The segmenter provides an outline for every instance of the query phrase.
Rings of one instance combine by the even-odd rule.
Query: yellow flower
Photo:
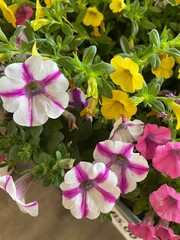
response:
[[[117,120],[119,119],[121,115],[125,115],[126,118],[130,119],[131,117],[131,116],[135,114],[137,110],[137,108],[133,103],[132,99],[128,98],[128,95],[125,93],[121,91],[117,90],[112,90],[113,97],[112,98],[102,97],[102,106],[101,111],[103,116],[108,119],[113,119]]]
[[[177,0],[175,1],[177,5],[180,4],[180,0]]]
[[[112,1],[109,6],[113,13],[121,12],[122,10],[127,8],[127,6],[124,2],[124,0],[112,0]]]
[[[11,23],[13,27],[16,27],[16,23],[15,12],[19,6],[18,4],[14,4],[10,6],[7,6],[5,2],[3,1],[5,0],[0,0],[0,8],[2,12],[4,17],[7,21],[7,22]]]
[[[180,69],[179,67],[178,73],[178,77],[176,78],[180,79]]]
[[[178,104],[175,102],[170,102],[169,105],[172,109],[175,115],[176,115],[177,123],[176,128],[177,130],[180,129],[180,104]]]
[[[54,2],[61,2],[63,0],[44,0],[45,4],[46,4],[46,8],[51,8],[51,7]]]
[[[43,12],[43,8],[40,3],[39,0],[36,0],[36,11],[35,16],[36,20],[44,17],[45,15],[44,10]]]
[[[92,33],[91,31],[91,36],[96,37],[102,36],[101,35],[99,31],[98,27],[94,27]]]
[[[155,74],[156,77],[161,77],[166,79],[170,78],[173,74],[173,72],[172,68],[174,67],[175,61],[173,57],[172,56],[162,55],[160,58],[161,62],[160,67],[158,69],[154,70],[152,68],[152,73]]]
[[[39,19],[31,21],[31,25],[34,31],[36,31],[42,27],[49,24],[50,22],[51,24],[51,21],[47,19],[43,18],[41,19]]]
[[[38,53],[37,49],[36,42],[35,40],[32,50],[32,55],[42,56]]]
[[[99,98],[98,97],[97,82],[95,78],[94,77],[90,77],[88,80],[88,84],[87,95],[87,97]]]
[[[5,53],[0,53],[0,63],[4,61],[7,57],[7,54]]]
[[[142,88],[143,86],[143,81],[144,81],[143,77],[139,72],[139,68],[137,64],[129,58],[123,58],[120,56],[116,56],[111,60],[111,64],[115,69],[115,71],[114,72],[110,74],[110,76],[114,83],[120,86],[124,91],[132,93],[136,90],[138,90]]]
[[[89,7],[86,12],[85,16],[83,20],[84,25],[88,26],[92,25],[94,27],[100,26],[101,23],[104,17],[103,14],[102,14],[98,11],[96,7]]]

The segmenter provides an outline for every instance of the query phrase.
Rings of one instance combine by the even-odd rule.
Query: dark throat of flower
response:
[[[27,84],[25,89],[27,94],[31,96],[34,95],[39,94],[41,92],[42,88],[41,84],[40,83],[36,81],[33,81]]]
[[[93,187],[93,181],[91,180],[86,180],[82,182],[81,185],[82,189],[84,190],[88,190]]]

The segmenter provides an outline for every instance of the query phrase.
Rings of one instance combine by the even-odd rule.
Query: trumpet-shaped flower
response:
[[[4,0],[1,0],[0,3],[0,8],[2,12],[4,17],[7,21],[7,22],[11,23],[13,27],[16,27],[16,22],[15,13],[14,9],[15,11],[19,6],[18,4],[14,4],[15,8],[11,6],[13,6],[14,5],[8,6],[7,5]]]
[[[152,162],[153,162],[153,167],[157,170],[164,173],[174,179],[180,177],[180,142],[167,142],[166,145],[161,146],[157,146],[156,150],[155,155]]]
[[[62,0],[44,0],[45,4],[46,4],[46,8],[51,8],[52,4],[55,2],[62,2]]]
[[[108,119],[113,119],[117,120],[119,119],[121,115],[123,115],[128,119],[130,119],[132,115],[136,114],[137,108],[133,103],[132,99],[128,98],[128,95],[125,93],[121,91],[117,90],[112,90],[112,93],[113,97],[111,98],[109,98],[102,96],[102,106],[101,111],[103,116]]]
[[[39,19],[31,21],[31,25],[34,31],[36,31],[42,27],[47,25],[52,22],[48,19],[44,18],[41,19]]]
[[[9,194],[12,199],[16,202],[22,212],[27,213],[34,217],[38,215],[38,204],[36,201],[26,204],[24,201],[25,194],[26,192],[33,180],[33,178],[31,174],[26,174],[15,182],[13,180],[11,176],[9,175],[1,176],[0,179],[0,188],[1,188]]]
[[[109,139],[113,141],[130,142],[136,141],[139,136],[143,133],[144,124],[143,122],[139,120],[135,120],[131,121],[127,120],[124,116],[121,116],[119,120],[114,123],[114,126],[110,134],[110,135]]]
[[[111,60],[111,64],[115,69],[115,71],[110,74],[110,76],[114,83],[120,86],[124,92],[125,91],[131,93],[135,92],[135,90],[138,90],[142,88],[144,80],[142,75],[139,72],[139,68],[137,64],[129,58],[123,58],[120,56],[116,56]]]
[[[17,10],[15,14],[16,20],[16,25],[22,25],[24,24],[26,20],[30,19],[33,14],[33,9],[25,4],[23,4],[20,9]]]
[[[172,68],[174,67],[175,61],[173,57],[172,56],[168,56],[164,55],[160,57],[161,61],[160,67],[158,69],[154,70],[152,70],[152,73],[155,74],[156,77],[161,77],[166,79],[170,78],[173,74],[173,72]]]
[[[159,127],[155,124],[149,124],[149,123],[145,125],[145,126],[143,135],[138,137],[136,148],[146,159],[151,159],[154,157],[157,146],[166,144],[167,141],[170,140],[171,136],[171,130],[165,127]]]
[[[147,175],[149,170],[148,164],[145,158],[143,157],[138,153],[133,153],[133,151],[134,145],[130,143],[125,143],[118,141],[114,142],[110,140],[105,140],[107,141],[100,142],[97,144],[93,154],[94,159],[98,162],[102,162],[106,164],[107,167],[114,171],[116,175],[118,178],[118,186],[123,194],[125,194],[134,190],[137,186],[136,182],[139,182],[146,178]]]
[[[100,25],[104,18],[103,14],[98,11],[96,7],[90,7],[88,8],[87,9],[87,10],[83,20],[84,25],[88,26],[92,25],[90,26],[96,27],[100,26]]]
[[[107,213],[111,211],[116,201],[120,194],[119,188],[117,186],[117,178],[115,174],[110,170],[102,163],[97,163],[93,164],[88,162],[81,162],[66,173],[64,178],[64,182],[60,184],[60,188],[62,189],[62,193],[63,205],[66,209],[70,209],[72,215],[78,219],[83,218],[95,219],[99,216],[100,212]]]
[[[40,56],[32,56],[23,63],[14,63],[7,66],[5,70],[5,75],[0,80],[0,95],[2,99],[4,107],[6,111],[14,113],[13,115],[14,121],[20,125],[27,126],[36,126],[44,124],[48,120],[48,116],[49,117],[54,119],[59,117],[64,111],[68,104],[69,97],[66,91],[68,87],[68,80],[64,76],[59,70],[55,62],[48,60],[43,61]]]
[[[157,214],[159,216],[163,219],[167,220],[168,221],[172,221],[178,223],[180,223],[180,193],[177,193],[174,188],[170,187],[166,184],[163,184],[160,188],[153,192],[149,195],[149,199],[150,203],[154,210]]]
[[[127,6],[124,2],[124,0],[112,0],[109,6],[113,13],[117,13],[122,11],[123,10],[127,8]]]
[[[175,102],[170,102],[169,105],[172,109],[175,115],[176,115],[177,123],[176,128],[177,130],[180,129],[180,104],[179,104],[174,101]]]
[[[174,232],[171,228],[168,228],[160,226],[156,228],[156,237],[157,235],[160,239],[164,240],[162,239],[173,240],[179,240],[180,238],[180,236],[175,235]]]

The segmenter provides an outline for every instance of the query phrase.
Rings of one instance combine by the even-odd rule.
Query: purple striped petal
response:
[[[78,186],[77,188],[73,188],[68,190],[63,190],[62,193],[63,196],[69,199],[71,199],[78,195],[80,193],[80,189]]]
[[[139,175],[142,175],[148,172],[149,170],[149,168],[145,166],[137,164],[136,164],[129,162],[128,164],[128,168],[132,171]]]
[[[60,103],[54,99],[55,98],[46,92],[44,91],[41,93],[46,96],[48,99],[52,101],[54,105],[55,105],[59,108],[63,110],[66,109],[60,104],[62,103]]]
[[[94,180],[97,184],[101,183],[107,180],[109,176],[109,170],[107,167],[103,173],[99,173]]]
[[[52,73],[45,77],[45,78],[41,80],[41,83],[45,86],[49,85],[50,84],[54,81],[61,76],[62,73],[59,71]]]
[[[82,196],[81,209],[82,217],[87,217],[89,211],[88,208],[87,201],[86,196],[87,198],[86,193],[86,191],[83,191]]]
[[[80,183],[89,179],[88,175],[87,174],[81,166],[80,162],[75,168],[75,171],[76,177]]]
[[[103,189],[97,185],[95,185],[95,188],[102,194],[105,201],[111,203],[115,203],[117,199],[116,197],[109,192]]]
[[[29,71],[28,65],[24,62],[22,65],[22,72],[24,81],[27,83],[32,82],[30,81],[35,81],[35,80],[32,73]]]
[[[123,194],[126,194],[128,190],[129,185],[127,180],[126,173],[126,169],[123,167],[122,166],[120,176],[119,177],[118,186]]]
[[[24,88],[20,88],[22,89],[13,89],[10,91],[4,92],[0,92],[0,96],[3,97],[10,98],[15,97],[16,98],[21,96],[25,94]]]

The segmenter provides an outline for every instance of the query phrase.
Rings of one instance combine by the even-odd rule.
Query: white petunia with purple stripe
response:
[[[148,164],[145,158],[138,153],[134,153],[133,151],[134,145],[131,143],[126,143],[118,141],[105,140],[107,141],[99,142],[97,145],[94,151],[93,157],[97,162],[101,162],[105,163],[107,167],[114,171],[116,175],[118,178],[118,185],[117,185],[120,189],[121,193],[125,194],[134,190],[137,186],[136,182],[139,182],[146,178],[147,174],[148,174],[149,168]]]
[[[13,117],[14,121],[20,125],[27,126],[38,126],[43,124],[47,121],[49,117],[54,119],[59,117],[63,113],[65,109],[68,105],[69,99],[68,93],[66,91],[69,85],[68,81],[65,77],[59,70],[57,64],[51,60],[44,60],[39,56],[31,56],[23,63],[14,63],[7,66],[5,70],[5,75],[0,80],[0,96],[2,99],[4,107],[6,111],[14,113]]]
[[[59,185],[62,191],[62,195],[63,205],[66,209],[70,209],[72,215],[78,219],[85,218],[94,219],[99,216],[100,212],[107,213],[111,211],[117,200],[120,194],[120,190],[117,186],[117,178],[115,174],[111,170],[106,167],[104,163],[97,163],[93,164],[88,162],[81,162],[78,164],[65,174],[64,182]]]
[[[36,217],[38,214],[38,202],[35,201],[27,204],[24,201],[24,197],[27,190],[33,179],[31,174],[27,174],[23,176],[14,183],[14,182],[11,176],[9,175],[1,176],[0,179],[0,188],[7,192],[11,197],[17,204],[22,212],[27,213],[29,213],[31,216]]]

